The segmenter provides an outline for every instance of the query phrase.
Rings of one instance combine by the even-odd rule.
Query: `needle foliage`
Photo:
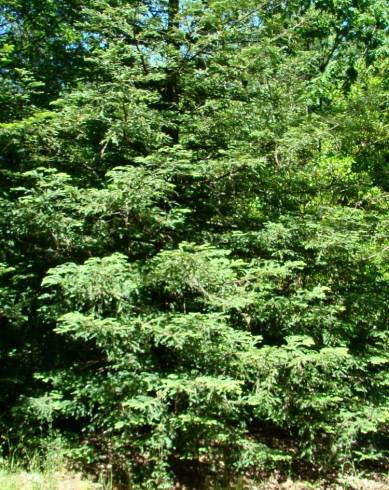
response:
[[[387,6],[384,0],[311,0],[307,1],[229,0],[1,0],[0,5],[0,211],[1,423],[6,444],[32,445],[59,433],[67,442],[72,458],[92,467],[104,464],[135,489],[168,489],[189,479],[196,488],[217,479],[224,487],[243,475],[256,478],[268,471],[327,474],[353,467],[383,469],[389,418],[388,386],[388,231],[387,103],[388,85]]]

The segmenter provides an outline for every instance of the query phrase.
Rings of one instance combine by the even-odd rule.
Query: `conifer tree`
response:
[[[107,0],[27,2],[1,2],[1,42],[0,207],[0,286],[2,406],[1,422],[8,439],[26,446],[60,433],[67,441],[73,458],[87,464],[110,463],[117,478],[137,488],[169,489],[198,477],[194,488],[220,483],[226,487],[242,475],[258,478],[265,471],[297,472],[309,463],[312,471],[333,472],[346,465],[380,465],[385,457],[384,436],[388,426],[387,375],[387,172],[386,168],[387,118],[386,4],[380,0],[357,2],[271,2],[247,0]]]

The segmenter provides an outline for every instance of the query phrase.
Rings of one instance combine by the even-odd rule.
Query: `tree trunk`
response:
[[[179,21],[178,17],[179,9],[179,0],[169,0],[168,9],[168,23],[167,36],[169,45],[173,48],[173,54],[172,59],[167,59],[166,85],[165,100],[170,110],[176,112],[178,111],[179,98],[180,94],[178,67],[174,65],[179,56],[179,52],[180,46],[178,41],[176,40],[175,35],[179,26]],[[179,135],[178,121],[174,121],[175,125],[173,127],[169,127],[167,131],[174,144],[178,143]]]

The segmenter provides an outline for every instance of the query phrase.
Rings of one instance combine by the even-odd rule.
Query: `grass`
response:
[[[85,479],[80,474],[73,474],[64,470],[55,472],[51,471],[23,471],[11,472],[0,468],[0,490],[113,490],[112,484],[103,483],[94,483]],[[376,480],[359,477],[348,477],[335,483],[330,485],[320,482],[314,484],[306,482],[299,482],[288,480],[285,482],[279,482],[275,479],[271,479],[261,484],[252,484],[245,482],[234,490],[347,490],[389,490],[389,479],[382,479]]]
[[[323,481],[319,481],[315,483],[311,483],[302,481],[293,481],[289,479],[286,481],[281,482],[276,478],[272,478],[260,484],[257,484],[246,482],[234,490],[389,490],[389,478],[381,475],[374,478],[372,476],[366,477],[362,475],[356,476],[348,475],[337,479],[337,481],[331,483]]]
[[[42,451],[29,454],[22,450],[22,458],[19,450],[12,452],[7,459],[0,459],[0,490],[115,490],[112,481],[102,481],[96,483],[82,475],[69,471],[66,462],[66,452],[58,438],[48,443],[44,449],[44,458],[42,458]],[[339,477],[336,482],[321,482],[311,483],[291,480],[281,481],[275,476],[264,482],[256,483],[249,481],[244,478],[235,486],[233,490],[389,490],[389,477],[380,475],[367,476],[362,474]],[[224,488],[216,487],[212,485],[213,490],[227,490]],[[210,486],[207,490],[211,490]]]
[[[69,470],[66,463],[66,458],[62,443],[60,439],[55,439],[46,444],[43,452],[45,457],[42,457],[42,451],[37,451],[29,453],[25,450],[17,450],[11,451],[7,459],[0,459],[0,490],[113,490],[112,483],[106,482],[95,483],[83,476]]]
[[[83,479],[78,475],[72,475],[67,473],[27,472],[12,473],[0,471],[0,486],[1,490],[99,490],[103,490],[104,486],[103,485],[95,484]]]

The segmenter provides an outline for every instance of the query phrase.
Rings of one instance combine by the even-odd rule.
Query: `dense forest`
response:
[[[388,193],[388,10],[386,0],[0,0],[0,444],[5,458],[12,448],[44,448],[47,441],[60,437],[70,460],[89,471],[106,466],[128,488],[169,490],[179,483],[225,488],[243,476],[254,480],[272,472],[318,479],[356,468],[383,473],[388,452]]]

